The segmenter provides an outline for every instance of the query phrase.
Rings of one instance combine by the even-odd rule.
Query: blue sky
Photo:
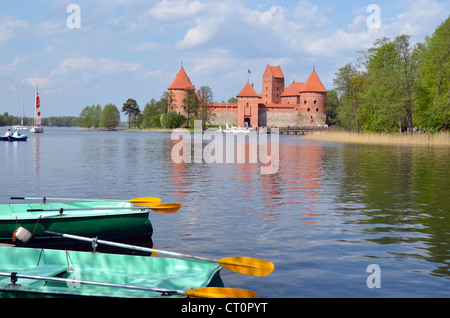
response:
[[[251,70],[250,78],[257,92],[261,91],[262,75],[267,64],[281,67],[284,73],[286,85],[293,81],[306,81],[314,66],[325,87],[332,90],[334,73],[348,62],[356,62],[359,50],[371,47],[375,39],[406,34],[412,35],[412,41],[424,41],[450,14],[450,0],[313,1],[171,0],[78,0],[2,1],[0,9],[0,112],[20,116],[20,101],[22,96],[26,115],[31,117],[33,113],[34,85],[38,85],[41,101],[42,116],[78,116],[85,106],[113,103],[120,108],[128,98],[136,99],[142,111],[151,98],[158,99],[171,83],[182,63],[193,84],[198,88],[204,85],[211,87],[215,100],[220,101],[236,96],[247,82]],[[75,11],[66,12],[71,3],[80,7],[80,28],[70,28],[66,21]],[[370,4],[378,5],[380,19],[379,27],[372,27],[368,21],[376,11],[366,11]]]

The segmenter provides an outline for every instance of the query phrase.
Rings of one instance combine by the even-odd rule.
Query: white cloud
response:
[[[25,30],[28,28],[28,24],[26,21],[20,20],[16,18],[4,16],[0,16],[0,45],[8,40],[9,40],[15,37],[16,33],[16,32]]]
[[[381,13],[382,21],[381,26],[387,36],[392,37],[402,34],[412,35],[413,41],[423,41],[425,37],[433,35],[427,30],[434,29],[443,21],[448,17],[450,10],[450,1],[426,0],[417,0],[408,2],[407,5],[403,12],[391,18],[384,18],[383,11],[384,13],[383,7],[381,7]]]
[[[88,57],[82,56],[68,58],[60,62],[57,68],[44,77],[37,77],[33,76],[25,78],[22,82],[32,86],[37,84],[43,88],[61,90],[63,86],[75,85],[84,85],[97,84],[108,80],[109,78],[122,76],[125,74],[134,74],[137,76],[143,72],[141,63],[132,63],[126,62],[116,59],[109,59],[103,58],[95,59]]]
[[[270,9],[263,12],[255,10],[254,11],[250,11],[249,16],[249,22],[254,25],[257,26],[271,27],[275,27],[284,20],[284,13],[285,9],[280,6],[271,6]]]
[[[60,63],[58,69],[51,74],[64,74],[79,70],[83,71],[87,71],[91,73],[95,72],[97,76],[105,75],[105,73],[137,72],[141,67],[141,63],[131,63],[123,62],[119,60],[115,59],[108,59],[104,58],[94,59],[87,57],[78,57],[68,58],[61,62]]]
[[[25,58],[21,57],[16,57],[13,62],[2,65],[0,65],[0,77],[13,74],[16,70],[17,66],[18,66],[25,61]]]
[[[167,21],[175,21],[181,19],[191,18],[196,16],[204,10],[205,5],[198,1],[176,0],[162,0],[157,3],[154,7],[149,10],[149,15],[153,18],[160,20]]]
[[[148,41],[144,41],[132,47],[132,50],[139,52],[151,51],[156,50],[164,49],[165,47],[165,45],[161,43]]]

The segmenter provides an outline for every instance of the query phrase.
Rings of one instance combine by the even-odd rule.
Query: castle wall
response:
[[[269,104],[267,105],[260,105],[259,111],[258,122],[258,126],[275,127],[298,126],[299,118],[298,111],[292,105],[284,104]]]
[[[216,103],[208,105],[208,106],[213,113],[214,114],[211,118],[209,125],[220,125],[225,126],[227,122],[230,125],[237,126],[237,104],[233,103]]]
[[[299,122],[298,126],[311,126],[315,127],[321,125],[325,125],[326,123],[326,114],[300,114],[299,117],[298,122]]]

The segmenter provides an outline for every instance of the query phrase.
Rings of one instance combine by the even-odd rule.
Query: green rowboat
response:
[[[97,235],[105,239],[110,239],[122,241],[151,237],[153,230],[149,218],[150,208],[141,206],[137,207],[128,201],[88,201],[84,202],[47,203],[13,204],[0,204],[0,243],[12,244],[34,247],[52,246],[69,243],[65,238],[48,235],[46,231],[69,233],[85,236],[92,236]],[[32,235],[31,240],[22,240],[17,235],[24,231]]]
[[[221,265],[205,261],[117,254],[46,249],[9,247],[0,246],[0,297],[105,297],[134,298],[176,298],[189,296],[222,297],[230,297],[224,291],[235,291],[231,288],[224,288],[220,275]],[[238,297],[246,297],[247,293],[243,294],[240,289],[236,289]],[[213,286],[221,288],[204,288],[208,286]]]

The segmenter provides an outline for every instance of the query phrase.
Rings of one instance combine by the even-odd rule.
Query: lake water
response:
[[[217,259],[230,256],[246,256],[269,260],[275,264],[275,271],[267,277],[246,276],[223,269],[220,274],[226,286],[254,290],[259,297],[282,298],[307,297],[450,297],[450,249],[449,148],[425,147],[361,145],[309,141],[300,136],[279,135],[279,171],[273,174],[261,174],[262,163],[187,163],[175,164],[171,158],[171,150],[178,141],[171,141],[171,133],[85,131],[68,128],[47,128],[44,134],[29,134],[28,142],[0,142],[1,184],[0,203],[11,203],[10,196],[127,199],[142,196],[158,196],[165,202],[177,202],[183,205],[177,213],[169,214],[150,213],[150,218],[154,228],[153,241],[156,248]]]

